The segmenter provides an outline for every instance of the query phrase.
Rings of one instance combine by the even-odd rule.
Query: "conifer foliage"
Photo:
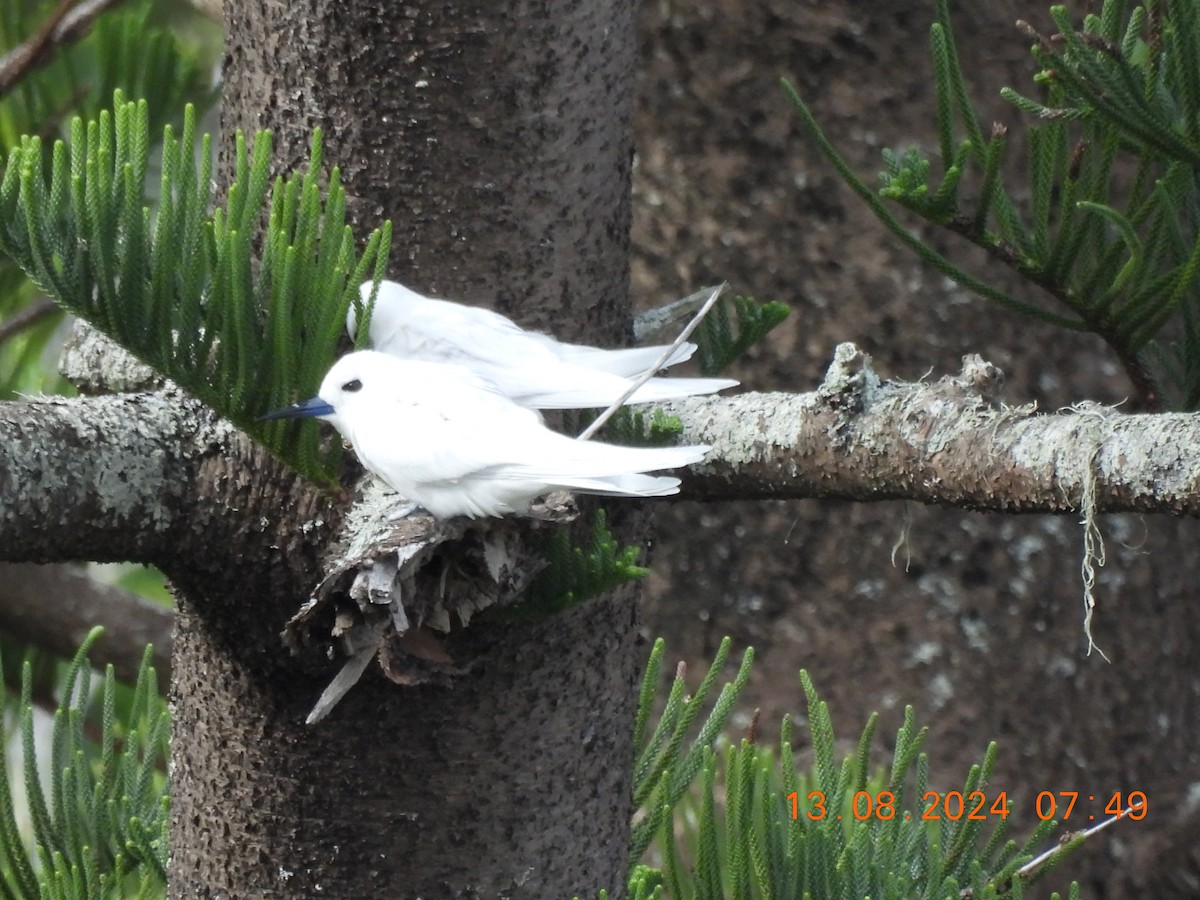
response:
[[[90,900],[162,897],[166,880],[168,811],[166,767],[169,720],[165,702],[160,696],[148,646],[133,692],[117,683],[109,665],[97,690],[86,657],[104,629],[94,628],[58,680],[55,693],[62,698],[54,714],[50,747],[38,746],[35,727],[34,678],[29,660],[22,667],[20,697],[4,696],[4,715],[0,717],[0,746],[9,747],[8,722],[15,719],[21,752],[21,794],[16,794],[7,765],[0,765],[0,896],[17,900],[86,898]],[[27,812],[29,826],[19,826],[17,809]]]
[[[665,644],[656,642],[645,674],[635,728],[634,819],[628,896],[641,900],[759,900],[763,898],[854,900],[865,897],[889,900],[1020,897],[1083,840],[1080,835],[1062,844],[1046,864],[1023,869],[1051,836],[1056,823],[1044,820],[1021,843],[1007,838],[1012,802],[989,782],[997,747],[989,744],[982,762],[971,767],[959,792],[933,792],[945,805],[930,803],[930,758],[922,751],[927,729],[918,727],[912,707],[906,708],[888,768],[872,768],[871,760],[879,717],[869,718],[854,751],[839,759],[831,716],[806,671],[799,672],[808,711],[805,738],[795,739],[791,719],[785,716],[775,745],[762,742],[757,713],[743,739],[722,738],[738,696],[749,677],[753,654],[747,650],[735,677],[710,700],[731,647],[727,637],[697,689],[689,697],[682,666],[671,683],[664,704],[659,692]],[[649,726],[655,707],[663,706],[655,728]],[[797,750],[809,759],[803,767],[797,767]],[[1072,886],[1068,897],[1078,898],[1078,886]]]
[[[1200,409],[1200,221],[1194,213],[1200,205],[1200,6],[1195,0],[1166,3],[1104,0],[1099,12],[1074,23],[1063,6],[1050,8],[1057,33],[1043,36],[1026,23],[1017,24],[1033,42],[1036,98],[1006,87],[1001,92],[1027,120],[1028,153],[1018,185],[1029,184],[1029,199],[1005,183],[1006,162],[1011,153],[1009,130],[998,122],[986,133],[970,100],[950,24],[947,0],[939,0],[930,34],[937,96],[939,144],[934,162],[919,148],[886,152],[878,195],[852,170],[824,135],[810,109],[790,83],[783,82],[809,134],[849,186],[867,202],[876,216],[929,264],[981,296],[1056,326],[1097,333],[1109,344],[1138,389],[1143,405]],[[1021,275],[1033,290],[1019,297],[964,270],[904,226],[885,201],[894,202],[977,245]]]
[[[0,185],[0,251],[17,262],[46,293],[263,442],[281,458],[314,480],[330,480],[338,444],[322,443],[316,423],[256,422],[264,410],[313,394],[335,357],[349,305],[361,281],[383,275],[391,227],[387,224],[371,233],[361,254],[345,218],[345,199],[336,167],[321,190],[322,142],[319,130],[313,137],[308,171],[270,179],[271,134],[261,131],[250,145],[242,134],[236,136],[236,171],[223,206],[212,211],[211,140],[205,135],[197,144],[194,108],[188,105],[179,135],[168,124],[163,134],[161,189],[154,207],[144,197],[149,161],[149,109],[145,101],[127,102],[117,90],[113,109],[88,122],[74,118],[68,142],[55,141],[47,162],[40,137],[26,135],[10,152]]]

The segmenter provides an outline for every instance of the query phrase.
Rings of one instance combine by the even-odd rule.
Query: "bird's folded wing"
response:
[[[475,367],[552,364],[558,359],[547,346],[504,316],[482,308],[457,307],[446,304],[428,308],[431,312],[422,311],[411,318],[407,326],[411,339],[420,341],[422,358],[437,359]]]
[[[592,442],[582,442],[565,438],[545,446],[538,452],[512,456],[509,461],[491,467],[492,471],[502,472],[505,477],[552,484],[568,484],[564,479],[609,478],[646,472],[668,470],[700,462],[710,448],[703,446],[666,447],[658,448],[632,448]]]
[[[685,343],[675,350],[665,363],[658,363],[666,349],[666,345],[609,349],[567,344],[555,341],[557,355],[564,361],[621,376],[635,378],[640,376],[652,367],[669,367],[686,361],[696,352],[697,344]]]

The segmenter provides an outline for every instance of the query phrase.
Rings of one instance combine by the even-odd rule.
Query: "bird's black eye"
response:
[[[342,390],[345,392],[351,393],[359,391],[362,387],[362,382],[358,379],[354,379],[347,382],[342,385]]]

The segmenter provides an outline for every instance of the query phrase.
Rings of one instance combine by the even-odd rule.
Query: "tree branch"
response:
[[[1086,495],[1092,512],[1134,511],[1200,515],[1200,416],[1189,414],[1123,414],[1099,406],[1039,415],[1032,406],[1004,407],[998,399],[1000,371],[976,357],[967,357],[961,375],[937,383],[883,383],[851,343],[840,346],[819,390],[808,394],[748,394],[730,398],[692,398],[665,406],[685,423],[682,441],[711,443],[715,449],[707,462],[686,473],[685,495],[705,500],[825,497],[858,500],[906,499],[994,512],[1078,512]],[[284,508],[280,499],[264,500],[262,479],[281,497],[295,486],[283,485],[285,471],[264,469],[272,461],[253,442],[196,401],[175,390],[70,399],[59,398],[0,404],[0,559],[13,561],[128,560],[155,563],[177,557],[179,549],[172,531],[189,523],[194,527],[199,503],[203,522],[229,529],[243,543],[250,528],[228,514],[245,502],[266,503],[271,531],[281,530],[284,537],[255,533],[266,554],[275,541],[287,543],[285,520],[300,522],[296,508]],[[330,501],[311,488],[298,508],[332,526]],[[195,461],[206,454],[214,463],[203,477]],[[196,479],[207,478],[209,486],[197,488]]]
[[[161,553],[183,505],[186,482],[176,465],[183,438],[180,432],[180,404],[187,401],[177,392],[155,394],[128,394],[81,398],[46,398],[0,405],[0,446],[7,448],[0,460],[0,560],[43,562],[79,559],[147,562]]]
[[[1078,511],[1085,495],[1093,501],[1092,512],[1138,511],[1200,516],[1200,416],[1189,414],[1122,414],[1108,407],[1082,406],[1054,414],[1039,414],[1033,406],[1005,407],[998,398],[1003,373],[977,356],[965,356],[962,374],[932,383],[880,382],[867,357],[852,344],[841,344],[821,388],[810,394],[748,394],[727,398],[690,398],[663,407],[685,423],[681,443],[711,443],[714,449],[707,463],[691,468],[683,493],[704,500],[825,497],[861,501],[899,499],[988,511],[1061,513]]]
[[[179,571],[202,571],[216,582],[236,576],[211,550],[224,542],[260,559],[265,567],[279,562],[304,583],[311,583],[311,553],[301,552],[305,542],[335,526],[341,517],[332,499],[290,472],[239,430],[198,401],[171,385],[161,391],[0,403],[0,561],[49,562],[80,560],[147,562],[160,566],[172,579]]]
[[[54,302],[47,299],[42,299],[22,309],[0,322],[0,345],[25,330],[32,327],[57,311],[58,307]]]
[[[154,644],[153,664],[163,685],[169,682],[172,615],[170,610],[142,599],[126,590],[99,583],[77,568],[68,565],[0,564],[0,629],[20,640],[37,645],[66,658],[72,657],[93,625],[102,624],[106,631],[89,656],[100,669],[111,662],[118,678],[128,683],[135,682],[146,645]]]
[[[121,0],[89,0],[76,6],[76,0],[62,0],[35,34],[0,58],[0,96],[7,92],[21,79],[36,67],[49,59],[54,50],[83,37],[100,14],[117,4]]]

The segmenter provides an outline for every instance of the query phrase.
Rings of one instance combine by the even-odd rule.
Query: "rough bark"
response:
[[[305,159],[313,127],[324,128],[327,157],[339,165],[352,217],[366,229],[388,218],[394,223],[392,274],[421,291],[499,309],[529,326],[553,330],[562,337],[608,340],[628,333],[628,268],[633,64],[633,4],[625,0],[527,0],[523,2],[391,5],[323,0],[305,4],[236,3],[226,5],[227,49],[222,130],[272,128],[278,167],[292,169]]]
[[[323,535],[338,521],[329,499],[282,466],[237,429],[203,405],[172,386],[162,391],[75,398],[45,398],[0,406],[0,441],[7,449],[0,462],[0,561],[51,562],[81,560],[149,562],[168,570],[197,561],[212,572],[222,540],[235,541],[238,558],[267,558],[298,550],[298,536]],[[313,550],[296,557],[289,570],[301,585],[312,580]],[[247,522],[251,510],[266,505],[272,516]],[[250,474],[265,483],[249,490]],[[226,571],[218,582],[223,589],[232,578]]]
[[[703,465],[693,467],[685,480],[686,497],[707,500],[827,498],[866,501],[901,499],[965,509],[1005,512],[1159,512],[1200,516],[1200,463],[1194,451],[1200,443],[1200,414],[1123,414],[1112,408],[1089,404],[1051,414],[1038,413],[1034,403],[1012,408],[999,402],[1002,372],[975,356],[966,357],[961,374],[921,383],[882,382],[865,355],[851,344],[842,344],[820,389],[807,394],[749,393],[730,398],[697,397],[666,406],[684,422],[680,442],[712,444],[713,450]]]
[[[164,553],[180,520],[188,484],[179,466],[182,423],[177,397],[137,394],[83,399],[52,398],[5,404],[0,422],[0,440],[7,449],[0,472],[0,494],[6,499],[0,510],[3,556],[10,561],[50,562],[77,559],[150,561]],[[204,415],[197,403],[189,411]]]
[[[206,570],[172,572],[179,608],[175,649],[171,895],[374,896],[567,896],[623,887],[630,803],[628,760],[639,651],[633,591],[626,590],[534,627],[473,627],[447,646],[474,666],[452,685],[401,689],[369,674],[317,728],[302,725],[321,685],[278,658],[283,593],[267,560],[232,560],[239,582],[230,592]],[[629,2],[559,2],[498,4],[229,3],[223,130],[274,128],[281,169],[298,162],[314,125],[325,129],[327,157],[338,161],[360,231],[391,215],[397,225],[392,272],[419,287],[504,306],[528,322],[609,339],[626,323],[633,8]]]

